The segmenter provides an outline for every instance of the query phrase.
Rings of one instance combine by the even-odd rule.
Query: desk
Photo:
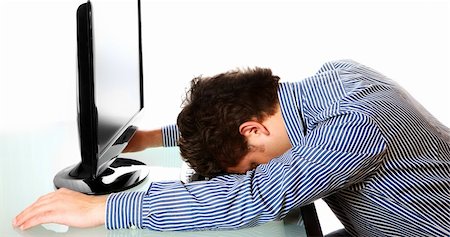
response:
[[[274,221],[256,227],[237,230],[223,231],[175,232],[158,232],[138,229],[130,230],[106,230],[104,226],[93,228],[82,229],[53,224],[41,225],[25,231],[12,228],[11,222],[14,216],[41,196],[54,190],[53,181],[54,175],[63,168],[79,162],[80,156],[76,126],[74,122],[45,125],[29,130],[16,129],[9,131],[3,131],[0,135],[0,149],[2,153],[0,171],[0,236],[12,237],[17,236],[101,236],[114,237],[131,236],[135,237],[144,236],[244,236],[269,236],[273,237],[292,236],[306,236],[305,225],[310,221],[313,226],[318,224],[317,220],[309,217],[315,217],[315,211],[310,209],[294,210],[282,221]],[[147,164],[150,169],[150,174],[144,182],[129,191],[147,190],[151,181],[176,180],[182,178],[181,169],[183,162],[179,156],[178,148],[155,148],[136,153],[123,154],[123,157],[137,159]],[[305,223],[300,216],[302,212],[309,211]]]

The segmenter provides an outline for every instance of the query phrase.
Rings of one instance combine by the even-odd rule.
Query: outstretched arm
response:
[[[126,147],[123,152],[136,152],[144,150],[148,148],[155,147],[159,147],[163,145],[162,142],[162,132],[160,128],[156,130],[144,131],[140,130],[136,131],[136,132]]]
[[[148,148],[165,146],[164,147],[177,146],[177,141],[179,137],[179,133],[178,129],[176,125],[169,125],[159,129],[144,131],[138,130],[133,137],[129,142],[127,146],[123,152],[136,152],[144,150]]]
[[[345,115],[325,122],[310,134],[302,145],[296,146],[280,157],[244,175],[230,175],[220,176],[208,181],[188,183],[174,182],[164,182],[152,183],[147,192],[127,192],[112,194],[108,196],[89,196],[62,189],[43,197],[16,217],[12,225],[25,229],[35,225],[52,222],[79,227],[90,227],[104,224],[111,229],[136,227],[157,230],[187,230],[210,229],[226,229],[252,226],[284,217],[290,209],[310,202],[359,181],[376,168],[385,147],[384,139],[376,124],[366,118],[353,115]],[[352,142],[355,146],[346,146]]]

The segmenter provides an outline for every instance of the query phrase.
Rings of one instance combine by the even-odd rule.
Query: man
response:
[[[128,228],[133,226],[158,230],[222,229],[247,227],[282,218],[292,209],[323,197],[350,234],[356,236],[450,236],[450,134],[448,129],[433,118],[396,84],[370,68],[349,60],[325,63],[316,75],[296,83],[283,83],[267,69],[259,69],[227,72],[210,78],[194,78],[176,126],[169,126],[157,131],[139,132],[129,144],[127,151],[136,151],[152,146],[179,144],[182,156],[198,173],[212,178],[208,181],[188,183],[174,182],[153,183],[147,192],[118,193],[99,197],[90,197],[64,189],[43,197],[15,218],[13,225],[25,229],[40,223],[55,222],[77,226],[91,226],[105,223],[107,228]]]

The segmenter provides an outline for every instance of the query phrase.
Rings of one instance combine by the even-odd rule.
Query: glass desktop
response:
[[[63,225],[51,224],[40,225],[24,231],[12,227],[12,220],[18,213],[31,204],[39,197],[54,190],[52,179],[55,173],[69,164],[76,163],[79,159],[79,150],[75,123],[62,123],[44,125],[31,130],[24,130],[18,129],[0,133],[0,149],[2,153],[0,169],[1,173],[0,188],[0,209],[2,213],[0,217],[0,236],[6,236],[10,237],[19,236],[104,236],[112,237],[119,236],[224,236],[269,236],[274,237],[307,236],[300,209],[292,211],[283,221],[274,221],[255,227],[236,230],[216,231],[170,232],[159,232],[142,229],[108,230],[103,226],[83,229],[68,227]],[[124,157],[140,160],[148,165],[150,173],[145,181],[128,191],[147,190],[151,181],[177,180],[183,179],[185,175],[183,167],[184,162],[180,159],[178,147],[172,148],[153,148],[140,152],[123,154]],[[313,222],[318,222],[312,217]]]

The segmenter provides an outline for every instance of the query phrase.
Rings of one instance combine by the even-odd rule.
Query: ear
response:
[[[248,121],[243,123],[242,123],[239,128],[239,130],[240,134],[248,138],[249,137],[253,135],[269,135],[270,133],[266,127],[262,124],[256,121]]]

